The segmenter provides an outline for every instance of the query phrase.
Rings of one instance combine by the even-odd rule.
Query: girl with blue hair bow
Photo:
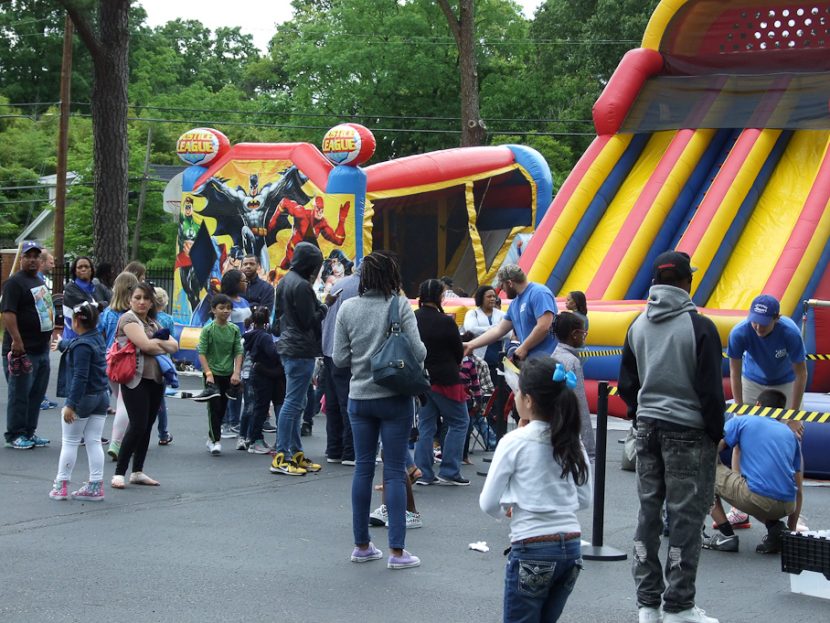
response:
[[[574,374],[551,358],[527,359],[521,370],[515,403],[521,419],[528,423],[504,436],[498,445],[479,501],[483,511],[497,518],[509,517],[511,545],[505,575],[503,621],[525,621],[552,622],[558,619],[581,571],[581,528],[575,512],[588,507],[592,494],[590,462],[580,439],[580,418],[578,402],[573,391],[577,381]]]

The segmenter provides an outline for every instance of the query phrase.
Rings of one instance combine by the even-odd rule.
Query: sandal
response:
[[[133,472],[130,476],[130,484],[136,484],[150,486],[158,486],[161,484],[159,482],[151,478],[142,472]]]
[[[423,475],[420,469],[417,466],[413,465],[408,469],[408,474],[411,484],[414,484]]]
[[[122,475],[114,475],[111,482],[111,487],[115,489],[125,489],[125,477]]]

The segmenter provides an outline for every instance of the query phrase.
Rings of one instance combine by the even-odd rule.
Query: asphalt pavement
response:
[[[423,560],[420,568],[391,572],[382,561],[357,566],[348,560],[352,547],[350,490],[353,467],[324,464],[322,472],[297,478],[269,473],[269,457],[235,451],[233,440],[225,440],[221,457],[210,456],[205,447],[207,423],[206,406],[186,400],[168,399],[173,445],[160,447],[154,435],[144,470],[162,483],[159,488],[132,486],[117,492],[108,486],[115,464],[106,462],[104,503],[55,502],[46,497],[56,472],[60,445],[59,410],[42,411],[38,433],[52,440],[51,448],[23,451],[0,449],[0,622],[200,622],[226,621],[413,622],[500,622],[507,527],[480,512],[477,499],[484,479],[475,473],[483,464],[481,451],[472,456],[477,466],[464,468],[471,487],[416,487],[416,501],[425,526],[407,533],[407,548]],[[764,533],[762,525],[740,531],[741,551],[737,554],[703,551],[698,574],[698,605],[725,623],[760,623],[778,621],[818,622],[830,620],[830,601],[790,593],[789,575],[780,572],[780,557],[756,555],[754,549]],[[604,543],[629,553],[623,562],[587,561],[561,619],[564,623],[637,621],[630,553],[637,509],[635,474],[619,470],[622,431],[610,430],[608,437]],[[803,510],[811,529],[830,529],[830,488],[808,487]],[[325,416],[316,417],[312,436],[303,438],[307,455],[324,463]],[[79,485],[88,475],[85,452],[81,449],[72,482]],[[584,537],[591,540],[592,509],[580,513]],[[374,543],[387,553],[385,528],[372,528]],[[485,540],[491,551],[480,554],[467,546]],[[6,384],[0,379],[0,410],[6,411]],[[184,389],[198,389],[198,379],[184,378]],[[109,436],[112,418],[108,418],[105,435]],[[48,392],[54,398],[54,379]]]

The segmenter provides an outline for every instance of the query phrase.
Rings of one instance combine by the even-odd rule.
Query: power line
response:
[[[208,109],[129,104],[129,108],[175,112],[186,112],[216,114],[230,114],[253,115],[259,116],[268,115],[280,117],[319,118],[336,118],[345,119],[350,118],[413,121],[438,121],[459,122],[461,117],[449,117],[394,115],[358,114],[281,112],[275,111],[251,111],[235,109]],[[592,120],[584,119],[538,118],[510,118],[486,117],[486,121],[491,122],[549,123],[564,123],[593,124]],[[0,107],[12,108],[19,107],[34,107],[58,105],[59,101],[51,103],[24,103],[18,104],[0,103]],[[91,103],[86,102],[71,102],[73,106],[91,107]]]

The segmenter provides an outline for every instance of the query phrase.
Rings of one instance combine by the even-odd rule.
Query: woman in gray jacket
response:
[[[343,302],[337,314],[332,359],[337,367],[351,367],[348,413],[353,432],[356,464],[352,487],[353,528],[355,547],[350,558],[353,562],[360,563],[382,558],[383,553],[370,542],[368,527],[377,442],[380,435],[384,450],[383,474],[388,520],[388,540],[390,551],[387,567],[392,570],[420,566],[420,560],[405,550],[406,468],[407,445],[413,418],[413,402],[411,396],[399,395],[373,382],[370,359],[381,347],[388,333],[388,311],[391,305],[399,305],[402,332],[408,339],[416,358],[422,363],[426,356],[426,349],[420,339],[414,315],[406,296],[399,296],[401,280],[398,264],[389,254],[377,251],[363,257],[358,296]]]

